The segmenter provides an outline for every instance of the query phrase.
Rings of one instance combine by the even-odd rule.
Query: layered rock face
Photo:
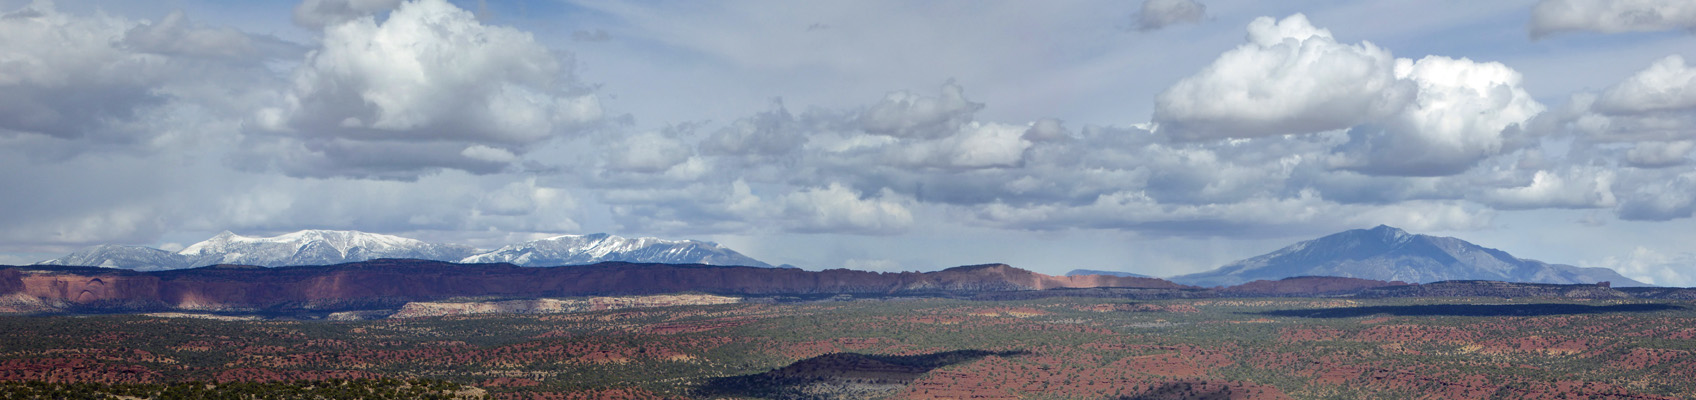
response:
[[[700,292],[725,295],[784,295],[851,294],[888,295],[1106,287],[1153,288],[1188,288],[1160,279],[1100,276],[1057,277],[997,264],[954,268],[933,272],[880,273],[842,269],[822,271],[694,265],[608,263],[568,268],[534,268],[500,264],[461,264],[415,260],[375,260],[341,265],[270,268],[214,267],[179,270],[144,272],[98,268],[29,266],[0,269],[0,296],[16,294],[63,306],[66,311],[168,310],[231,311],[331,311],[398,307],[406,303],[465,297],[524,299],[613,295],[644,295],[689,292]]]

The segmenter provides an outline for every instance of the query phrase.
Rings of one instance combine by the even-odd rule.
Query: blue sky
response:
[[[27,263],[103,242],[178,248],[224,230],[261,236],[303,229],[352,229],[488,247],[558,234],[591,232],[714,240],[765,261],[819,268],[923,270],[998,261],[1053,274],[1080,267],[1168,276],[1199,271],[1323,234],[1386,223],[1420,233],[1454,236],[1548,262],[1615,268],[1634,278],[1661,284],[1695,285],[1696,203],[1696,6],[1673,0],[1369,1],[782,2],[412,1],[377,0],[101,2],[0,2],[0,227],[0,263]]]

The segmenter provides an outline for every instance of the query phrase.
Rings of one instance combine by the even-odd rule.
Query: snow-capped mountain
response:
[[[305,230],[272,237],[246,237],[226,231],[206,240],[186,247],[178,253],[189,258],[193,266],[221,264],[234,264],[268,266],[311,265],[324,265],[384,258],[403,258],[437,260],[453,260],[477,253],[477,249],[468,246],[435,244],[397,236],[351,231],[317,230]]]
[[[80,250],[65,256],[36,263],[38,265],[89,266],[132,269],[146,271],[185,268],[189,262],[188,258],[180,254],[154,248],[142,246],[116,245],[107,244]]]
[[[1298,276],[1332,276],[1421,283],[1449,280],[1488,280],[1516,282],[1570,284],[1608,282],[1615,286],[1648,286],[1605,268],[1583,268],[1517,258],[1503,251],[1483,247],[1455,238],[1410,234],[1398,228],[1381,225],[1375,228],[1351,230],[1295,244],[1271,253],[1235,262],[1211,271],[1169,278],[1174,282],[1205,287],[1235,285],[1257,280],[1275,280]]]
[[[654,263],[726,265],[766,267],[772,266],[713,243],[689,240],[668,240],[653,238],[630,239],[606,234],[569,235],[505,246],[490,253],[465,245],[431,243],[403,237],[354,231],[304,230],[271,237],[248,237],[226,231],[175,253],[145,246],[101,245],[78,251],[67,256],[35,263],[41,265],[94,266],[142,270],[163,270],[189,268],[220,264],[235,264],[265,266],[326,265],[386,258],[399,258],[471,263],[510,263],[523,266],[552,266],[589,264],[607,261]]]
[[[772,266],[714,243],[690,240],[669,240],[654,238],[627,238],[602,233],[587,235],[565,235],[506,246],[494,251],[471,256],[458,261],[462,263],[510,263],[523,266],[541,266],[587,264],[609,261],[621,261],[651,263],[729,265],[763,267],[768,268]]]

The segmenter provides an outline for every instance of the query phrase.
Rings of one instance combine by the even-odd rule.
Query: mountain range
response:
[[[1458,280],[1475,280],[1559,284],[1582,284],[1608,282],[1613,286],[1649,286],[1606,268],[1584,268],[1518,258],[1500,250],[1479,246],[1456,238],[1412,234],[1397,228],[1381,225],[1375,228],[1350,230],[1295,244],[1267,254],[1234,262],[1210,271],[1167,278],[1181,284],[1206,287],[1231,286],[1258,280],[1273,280],[1301,276],[1329,276],[1418,283]]]
[[[485,251],[466,245],[431,243],[403,237],[354,231],[304,230],[271,237],[248,237],[227,231],[174,252],[144,246],[102,245],[76,251],[66,256],[40,262],[35,265],[92,266],[150,271],[181,269],[224,264],[273,267],[307,265],[327,265],[387,258],[412,259],[466,263],[508,263],[521,266],[550,266],[591,264],[610,261],[644,263],[725,265],[771,268],[771,265],[711,242],[649,238],[626,238],[610,234],[566,235],[508,245],[492,251]]]
[[[329,265],[380,259],[415,259],[470,264],[504,263],[530,267],[578,265],[612,262],[746,266],[768,268],[773,266],[711,242],[649,238],[626,238],[607,234],[565,235],[504,246],[494,250],[481,250],[465,245],[431,243],[403,237],[353,231],[308,230],[270,237],[251,237],[225,232],[176,252],[141,246],[100,245],[36,265],[93,266],[149,271],[168,270],[227,264],[273,267],[307,265]],[[1499,250],[1484,247],[1455,238],[1412,234],[1392,226],[1346,231],[1298,243],[1267,254],[1237,261],[1210,271],[1167,278],[1176,283],[1201,287],[1233,286],[1260,280],[1274,281],[1299,276],[1330,276],[1392,282],[1428,283],[1451,280],[1479,280],[1559,284],[1584,284],[1607,282],[1619,287],[1648,286],[1605,268],[1584,268],[1518,258]],[[1080,269],[1069,272],[1069,276],[1102,275],[1146,277],[1131,273]]]

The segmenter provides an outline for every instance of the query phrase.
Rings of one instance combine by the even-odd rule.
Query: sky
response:
[[[1170,276],[1206,270],[1325,234],[1385,224],[1424,234],[1454,236],[1525,258],[1618,270],[1631,278],[1662,285],[1696,286],[1696,4],[1687,0],[1295,1],[1192,0],[1050,1],[448,1],[444,0],[160,1],[0,1],[0,264],[34,262],[105,242],[178,249],[226,230],[253,237],[313,228],[356,230],[486,247],[565,234],[596,233],[715,241],[768,263],[899,272],[998,262],[1052,274],[1080,268]]]

